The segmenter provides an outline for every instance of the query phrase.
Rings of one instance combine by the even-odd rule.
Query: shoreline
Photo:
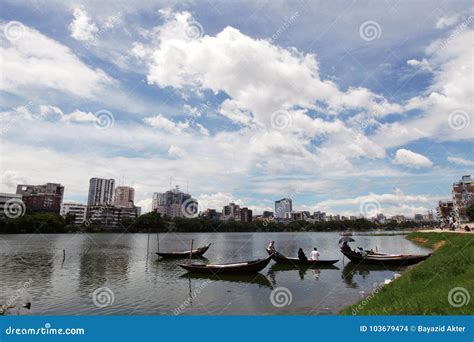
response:
[[[419,264],[409,266],[388,284],[374,290],[361,300],[342,309],[339,315],[474,315],[474,297],[471,301],[470,294],[474,289],[474,239],[469,235],[473,232],[456,231],[422,230],[410,233],[406,239],[424,247],[432,248],[432,256]],[[457,303],[458,298],[464,301]]]

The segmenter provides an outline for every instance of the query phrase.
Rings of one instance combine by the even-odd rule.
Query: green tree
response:
[[[76,214],[71,213],[67,213],[65,219],[66,226],[67,225],[74,224],[76,218]]]
[[[167,226],[167,222],[163,219],[159,213],[154,212],[150,212],[140,216],[136,219],[132,225],[131,229],[134,231],[139,231],[146,232],[148,231],[153,232],[162,231],[166,230]]]

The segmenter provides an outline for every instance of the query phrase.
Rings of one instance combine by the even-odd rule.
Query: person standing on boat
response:
[[[304,260],[308,260],[302,248],[299,248],[298,253],[298,259],[303,261]]]
[[[274,246],[275,242],[274,241],[270,241],[272,242],[268,245],[267,250],[273,253],[277,252],[276,251],[275,247]]]
[[[311,253],[310,255],[310,259],[314,261],[318,261],[319,259],[320,253],[318,252],[316,246]]]

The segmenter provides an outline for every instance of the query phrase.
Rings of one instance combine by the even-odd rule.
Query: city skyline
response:
[[[452,198],[448,198],[438,201],[436,207],[422,212],[413,210],[412,215],[406,215],[401,213],[389,214],[383,212],[381,204],[374,198],[361,203],[358,214],[352,215],[315,210],[311,211],[293,207],[293,198],[285,197],[274,201],[274,207],[255,213],[253,208],[241,202],[230,201],[221,205],[222,211],[217,207],[210,207],[205,203],[199,203],[190,193],[182,191],[178,185],[164,192],[153,192],[151,211],[159,213],[172,219],[178,217],[194,218],[202,215],[210,217],[214,216],[217,211],[221,219],[227,220],[231,217],[241,219],[250,222],[252,217],[267,218],[298,220],[312,219],[316,221],[335,220],[353,220],[359,218],[381,221],[388,219],[403,220],[407,219],[411,220],[433,222],[436,214],[439,221],[451,221],[453,217],[457,222],[461,217],[461,222],[466,221],[466,209],[470,204],[474,204],[474,181],[470,175],[463,175],[460,180],[452,184]],[[16,188],[16,194],[12,194],[0,192],[3,197],[14,199],[19,195],[23,197],[24,206],[28,209],[35,211],[55,211],[65,216],[70,210],[85,219],[87,210],[91,212],[93,216],[97,210],[101,215],[104,207],[117,212],[118,216],[123,211],[122,215],[133,215],[138,216],[149,211],[142,211],[141,207],[134,205],[135,191],[134,187],[121,185],[115,188],[115,179],[107,179],[94,177],[89,179],[89,191],[86,203],[69,200],[63,198],[65,187],[58,183],[47,183],[43,185],[34,185],[18,184]],[[21,214],[26,213],[23,208]]]
[[[412,215],[434,209],[440,200],[449,200],[452,184],[465,174],[474,174],[472,99],[474,95],[471,58],[473,14],[468,1],[452,3],[422,3],[372,4],[359,11],[344,2],[322,6],[298,0],[291,5],[267,4],[264,14],[256,4],[228,4],[211,9],[199,3],[166,4],[139,2],[130,7],[123,1],[111,6],[99,3],[69,4],[47,2],[38,6],[5,1],[0,16],[2,51],[5,60],[0,90],[3,99],[0,111],[2,153],[1,192],[13,193],[17,184],[43,184],[52,181],[65,185],[64,199],[86,203],[89,175],[120,180],[126,175],[126,183],[136,189],[135,204],[146,212],[150,210],[153,192],[168,190],[170,181],[188,188],[198,202],[215,209],[232,202],[247,206],[255,213],[271,210],[276,199],[290,196],[297,210],[316,211],[345,215],[359,215],[362,204],[376,200],[385,215]],[[328,22],[329,14],[340,13],[335,22]],[[235,61],[230,66],[220,62],[221,57]],[[426,13],[424,20],[419,20],[419,13]],[[251,23],[242,19],[253,15]]]

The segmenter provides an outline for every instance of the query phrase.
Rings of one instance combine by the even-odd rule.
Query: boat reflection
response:
[[[304,280],[305,275],[312,275],[314,279],[319,279],[320,273],[321,275],[321,270],[339,270],[338,266],[330,265],[320,265],[316,266],[311,265],[307,266],[298,265],[284,264],[273,264],[270,268],[268,274],[269,277],[275,278],[275,273],[285,271],[298,271],[299,276],[301,280]]]
[[[268,278],[260,273],[254,274],[230,275],[222,275],[204,274],[190,273],[186,273],[180,276],[183,278],[193,280],[193,279],[200,280],[207,280],[225,282],[243,283],[252,284],[258,285],[260,287],[264,287],[273,288],[272,284]]]
[[[371,272],[381,272],[379,271],[385,272],[389,271],[390,272],[400,272],[407,267],[403,267],[391,266],[390,267],[379,265],[365,265],[359,264],[352,262],[348,262],[344,267],[341,274],[342,279],[347,286],[351,288],[357,288],[359,287],[358,283],[353,280],[354,276],[360,276],[364,279],[368,278]]]

